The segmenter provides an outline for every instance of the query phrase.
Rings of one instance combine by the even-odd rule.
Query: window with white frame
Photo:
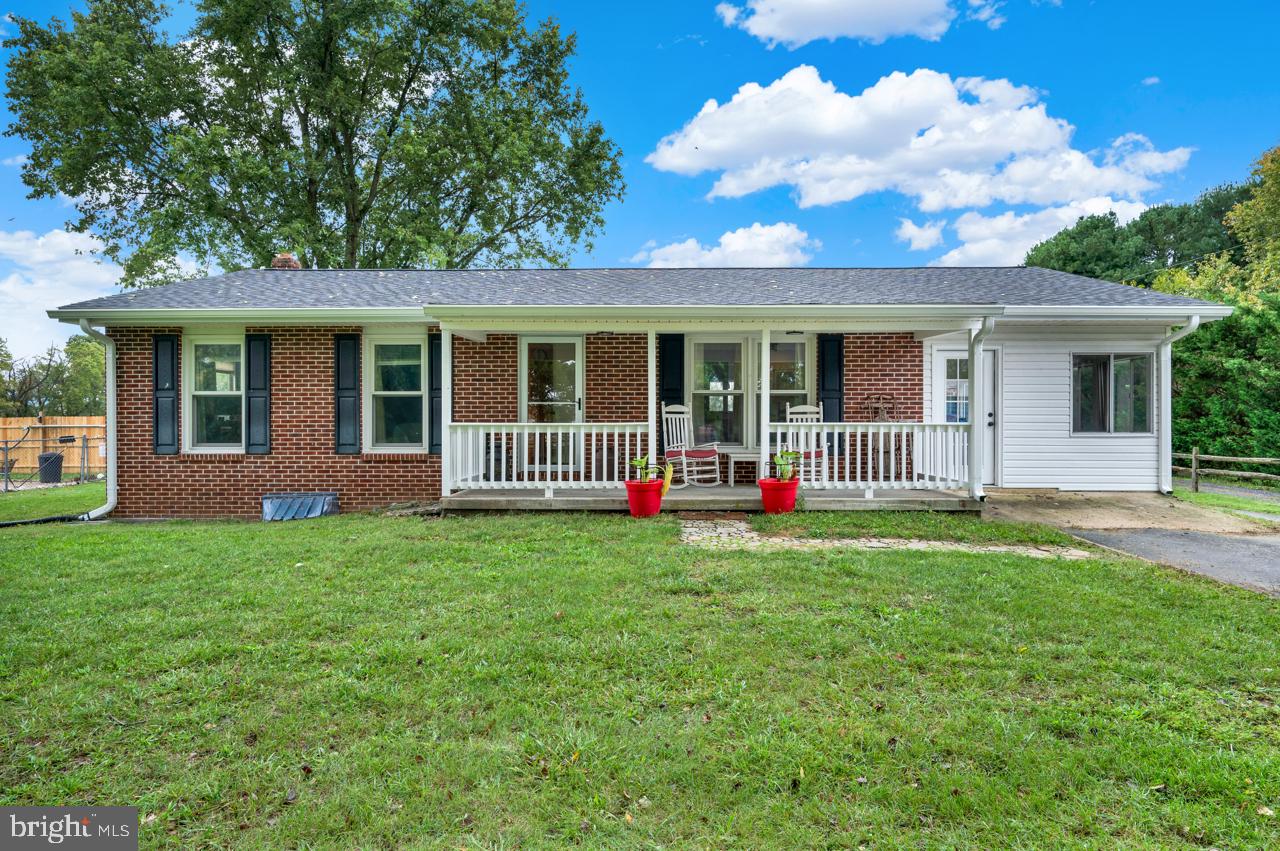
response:
[[[425,389],[426,365],[425,361],[426,345],[423,339],[375,339],[370,339],[366,353],[367,371],[365,385],[368,389],[366,435],[372,449],[422,449],[426,446],[427,396]]]
[[[190,338],[188,353],[189,371],[188,382],[188,447],[194,449],[243,450],[244,397],[243,392],[243,336],[233,338]]]
[[[1152,356],[1148,354],[1077,354],[1072,356],[1072,431],[1076,433],[1150,433],[1152,429]]]
[[[944,382],[943,386],[945,423],[965,423],[969,422],[970,396],[969,365],[967,356],[949,356],[944,359]]]
[[[690,390],[694,439],[697,444],[714,443],[743,444],[745,436],[746,408],[744,345],[743,340],[694,340],[691,344],[691,375]]]

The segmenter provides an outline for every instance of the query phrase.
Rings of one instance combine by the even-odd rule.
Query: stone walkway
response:
[[[735,519],[687,519],[681,518],[681,542],[687,545],[710,549],[729,550],[745,549],[756,550],[821,550],[840,549],[938,551],[1021,555],[1036,558],[1058,558],[1077,560],[1091,558],[1092,554],[1086,551],[1068,547],[1012,545],[982,545],[912,539],[867,537],[844,539],[799,538],[783,536],[764,536],[752,530],[748,521]]]

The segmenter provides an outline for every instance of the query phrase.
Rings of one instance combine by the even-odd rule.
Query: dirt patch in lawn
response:
[[[1237,534],[1257,534],[1274,532],[1273,528],[1243,517],[1177,500],[1172,497],[1154,493],[1076,492],[1028,493],[998,492],[990,495],[983,508],[983,517],[995,519],[1039,523],[1070,529],[1159,529]]]
[[[746,520],[715,518],[691,518],[681,515],[681,540],[684,544],[701,548],[723,550],[838,550],[843,549],[937,551],[1019,555],[1037,558],[1061,558],[1075,560],[1090,558],[1091,553],[1078,548],[1044,545],[973,544],[957,542],[868,536],[853,538],[797,538],[785,535],[763,535],[753,530]]]

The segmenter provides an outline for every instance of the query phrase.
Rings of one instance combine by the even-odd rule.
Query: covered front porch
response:
[[[441,506],[448,511],[537,511],[541,510],[622,512],[628,508],[625,489],[614,487],[558,491],[548,498],[543,492],[521,488],[485,488],[460,490],[442,498]],[[946,491],[923,489],[874,491],[869,498],[863,493],[831,489],[804,492],[804,509],[808,511],[843,511],[874,510],[978,512],[982,502],[970,498],[964,491]],[[763,510],[758,486],[723,484],[715,487],[671,490],[662,502],[665,511],[736,511],[757,512]]]
[[[716,485],[673,488],[664,500],[665,510],[761,510],[756,478],[773,474],[772,456],[786,449],[800,453],[799,476],[807,510],[975,510],[983,497],[982,471],[982,423],[945,421],[924,410],[921,341],[937,335],[967,332],[971,357],[979,357],[993,318],[941,307],[909,319],[882,314],[835,322],[810,316],[808,322],[754,323],[738,308],[730,318],[657,322],[615,317],[530,319],[527,311],[509,321],[462,312],[440,317],[443,384],[441,406],[442,503],[447,510],[626,510],[625,482],[637,475],[630,461],[645,456],[660,463],[667,448],[662,405],[684,405],[693,415],[692,444],[715,447],[720,467]],[[503,395],[504,368],[514,366],[519,387],[516,417],[494,416],[476,398]],[[871,338],[908,342],[878,358],[861,358],[858,347]],[[792,421],[785,412],[799,404],[823,411],[819,421]],[[466,378],[475,361],[491,365],[482,382]],[[967,405],[979,410],[981,386],[968,389]],[[877,393],[882,384],[899,388],[898,393]],[[455,384],[469,397],[455,400]],[[910,376],[905,384],[894,385],[895,376]]]

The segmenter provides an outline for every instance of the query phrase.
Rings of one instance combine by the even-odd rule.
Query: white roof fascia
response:
[[[1050,306],[1011,306],[1006,309],[1002,319],[1009,320],[1046,321],[1099,320],[1118,321],[1183,321],[1194,315],[1198,315],[1205,319],[1220,319],[1231,315],[1234,308],[1223,305],[1205,303],[1198,305]]]
[[[800,304],[796,305],[432,305],[424,309],[441,321],[463,321],[471,319],[515,318],[592,319],[606,318],[631,322],[676,319],[762,320],[810,317],[837,317],[849,319],[942,318],[980,318],[1003,315],[1005,307],[990,305],[827,305]]]
[[[204,322],[256,325],[282,324],[299,325],[340,325],[394,323],[425,323],[433,321],[424,314],[423,307],[383,307],[379,308],[286,308],[136,309],[48,310],[47,315],[54,319],[75,324],[84,319],[95,325],[109,326],[176,325]]]
[[[837,330],[856,324],[911,322],[910,330],[944,329],[951,323],[975,322],[987,317],[1018,321],[1158,320],[1179,322],[1194,314],[1207,321],[1230,316],[1233,308],[1207,303],[1199,305],[1055,306],[933,305],[768,305],[746,306],[722,305],[607,305],[567,306],[519,305],[434,305],[418,307],[310,308],[211,308],[207,309],[131,308],[47,311],[49,317],[77,325],[83,318],[102,326],[173,325],[202,322],[239,323],[249,325],[284,324],[314,324],[447,323],[454,326],[495,330],[498,319],[513,325],[523,322],[570,323],[635,327],[705,322],[756,327],[772,323],[775,327],[804,321],[808,329],[824,324]]]

